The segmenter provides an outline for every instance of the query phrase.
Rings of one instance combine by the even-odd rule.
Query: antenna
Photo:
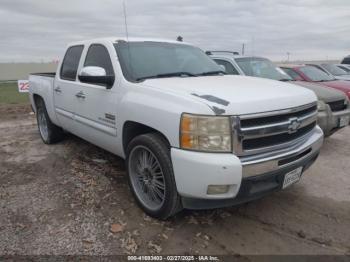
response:
[[[127,43],[128,55],[130,70],[131,76],[134,77],[134,76],[131,58],[131,54],[129,44],[128,32],[127,21],[127,17],[125,1],[123,1],[123,10],[125,26],[126,39]]]
[[[126,38],[128,42],[128,32],[127,21],[126,8],[125,1],[123,1],[123,10],[124,18],[125,26]]]

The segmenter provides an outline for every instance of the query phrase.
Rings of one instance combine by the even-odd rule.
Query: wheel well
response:
[[[166,136],[157,130],[146,125],[137,122],[129,121],[128,121],[124,124],[123,129],[123,148],[125,153],[127,148],[127,147],[130,141],[137,136],[144,134],[151,133],[157,133],[162,136],[170,148],[170,144]]]
[[[37,106],[40,101],[44,102],[43,98],[39,95],[37,94],[33,94],[33,98],[35,106],[35,111],[37,108]]]

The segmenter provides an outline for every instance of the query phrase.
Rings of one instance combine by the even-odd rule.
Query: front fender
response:
[[[123,130],[123,126],[125,122],[130,121],[137,122],[150,127],[162,133],[168,140],[172,147],[179,147],[179,129],[181,116],[183,112],[213,115],[213,111],[205,104],[186,97],[179,96],[158,91],[151,88],[137,88],[140,90],[132,90],[128,91],[119,104],[118,115],[119,122],[118,130]]]

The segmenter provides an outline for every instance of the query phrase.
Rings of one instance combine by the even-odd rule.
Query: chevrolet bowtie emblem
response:
[[[290,120],[289,118],[289,122],[288,131],[289,133],[293,133],[297,131],[299,128],[301,124],[300,120],[297,118],[291,118]]]

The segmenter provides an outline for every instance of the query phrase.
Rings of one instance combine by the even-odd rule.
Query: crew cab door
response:
[[[66,52],[59,71],[56,75],[56,81],[54,81],[54,105],[56,114],[61,127],[73,133],[74,133],[75,125],[74,117],[76,106],[76,102],[77,98],[76,95],[80,90],[79,86],[80,84],[77,80],[77,73],[79,64],[82,54],[84,47],[83,45],[69,47]]]
[[[76,98],[76,112],[75,116],[76,124],[76,128],[82,138],[94,144],[113,152],[116,150],[117,139],[116,118],[117,99],[116,84],[112,86],[107,86],[103,84],[85,83],[80,81],[78,91],[80,96]],[[87,49],[85,58],[79,70],[81,72],[84,67],[96,67],[103,68],[108,76],[115,76],[110,54],[106,46],[99,44],[91,44]]]

